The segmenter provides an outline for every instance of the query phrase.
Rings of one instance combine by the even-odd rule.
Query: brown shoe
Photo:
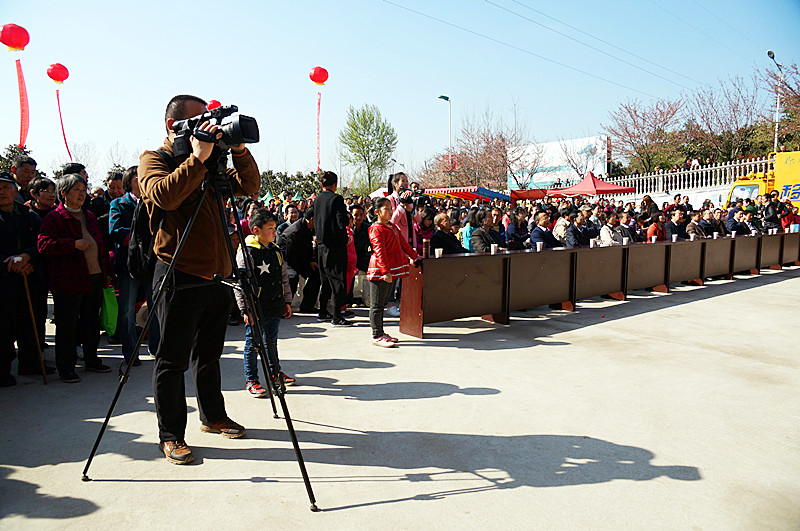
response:
[[[184,465],[193,462],[194,458],[190,448],[182,441],[165,441],[159,444],[165,455],[166,459],[171,463],[178,465]]]
[[[242,438],[245,434],[245,428],[237,423],[226,417],[225,419],[208,424],[201,424],[201,431],[207,433],[219,433],[228,438]]]

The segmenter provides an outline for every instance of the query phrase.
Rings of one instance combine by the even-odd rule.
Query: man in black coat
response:
[[[320,271],[314,254],[313,239],[313,209],[307,209],[303,217],[297,220],[281,233],[277,241],[288,267],[290,286],[294,295],[301,275],[305,280],[305,284],[302,301],[298,313],[314,313],[319,312],[315,306],[320,290]]]
[[[335,326],[348,326],[352,324],[341,315],[341,309],[345,305],[347,292],[345,274],[347,259],[347,245],[348,239],[346,228],[349,222],[349,217],[342,196],[336,193],[338,186],[338,176],[333,172],[327,171],[322,174],[321,180],[322,190],[313,203],[315,232],[317,237],[317,249],[322,281],[318,322],[329,320]],[[333,301],[333,315],[326,310],[332,295]]]
[[[671,242],[673,239],[673,235],[677,235],[678,241],[689,239],[685,230],[683,220],[685,215],[683,211],[676,209],[672,211],[672,219],[664,225],[667,241]]]
[[[765,205],[764,210],[763,225],[765,230],[778,229],[778,232],[783,232],[781,220],[785,217],[790,214],[785,204],[779,201],[779,191],[773,191],[769,202]]]
[[[556,238],[549,229],[550,218],[548,212],[538,212],[535,217],[536,225],[531,232],[530,239],[531,249],[537,249],[537,242],[542,242],[542,248],[554,248],[562,246],[561,242]]]
[[[37,250],[37,238],[41,223],[40,218],[27,207],[15,201],[18,190],[13,176],[3,171],[0,175],[0,305],[3,309],[3,316],[0,320],[0,388],[15,385],[16,381],[11,374],[11,365],[16,355],[14,344],[16,339],[19,357],[18,370],[19,375],[42,374],[36,345],[36,337],[29,309],[28,295],[34,301],[40,290],[44,289],[44,279],[39,254]],[[29,295],[25,290],[23,275],[27,277]],[[54,367],[45,367],[48,374],[54,372]]]
[[[448,214],[444,213],[440,213],[435,216],[434,221],[436,228],[431,237],[430,245],[432,256],[434,253],[433,249],[442,248],[442,255],[468,253],[469,251],[463,247],[456,236],[451,233],[452,220]]]
[[[585,226],[587,218],[582,213],[578,212],[573,212],[568,215],[569,222],[571,222],[566,231],[565,243],[567,248],[573,248],[581,246],[589,246],[591,237]]]

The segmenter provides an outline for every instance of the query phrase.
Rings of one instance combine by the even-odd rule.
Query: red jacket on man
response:
[[[392,278],[401,278],[407,276],[409,272],[409,261],[407,257],[417,260],[418,254],[400,233],[394,225],[375,222],[369,228],[369,236],[373,251],[367,273],[367,280],[381,280],[384,275],[391,274]]]

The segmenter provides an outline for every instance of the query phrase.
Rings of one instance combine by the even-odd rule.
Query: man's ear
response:
[[[175,121],[176,120],[172,118],[168,118],[166,121],[166,125],[168,132],[171,132],[172,131],[172,127]]]

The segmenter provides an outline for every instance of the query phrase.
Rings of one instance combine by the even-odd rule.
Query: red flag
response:
[[[29,105],[26,87],[20,61],[18,58],[16,64],[19,90],[20,104],[20,134],[19,147],[24,149],[29,127]]]

